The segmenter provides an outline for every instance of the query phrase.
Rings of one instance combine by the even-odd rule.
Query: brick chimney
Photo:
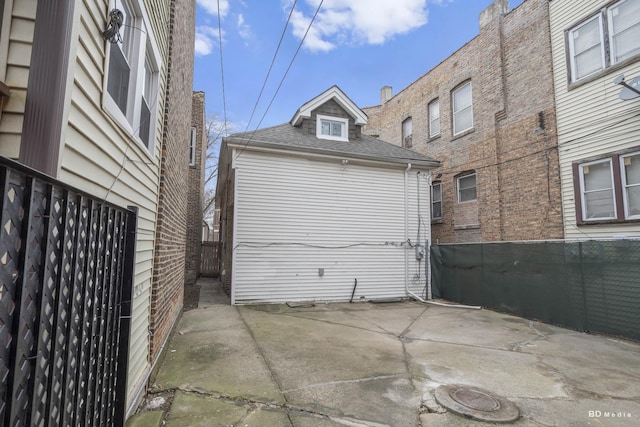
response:
[[[481,29],[492,22],[497,18],[509,12],[509,4],[508,0],[495,0],[492,4],[483,11],[481,13],[479,17],[479,24]]]
[[[384,105],[388,100],[392,98],[393,94],[392,93],[392,87],[390,86],[383,86],[381,90],[381,105]]]

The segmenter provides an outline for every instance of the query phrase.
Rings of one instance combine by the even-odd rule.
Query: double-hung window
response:
[[[640,6],[640,0],[622,0],[606,8],[602,9],[595,15],[577,25],[568,31],[567,38],[568,45],[571,81],[575,82],[594,74],[604,69],[634,56],[640,54]]]
[[[403,147],[408,148],[412,148],[412,119],[413,118],[409,117],[402,122],[402,143]]]
[[[620,222],[630,220],[640,220],[640,152],[626,154],[615,154],[602,159],[574,165],[574,179],[576,183],[576,206],[578,224],[605,221]]]
[[[189,165],[194,167],[196,159],[196,154],[197,128],[192,126],[190,135],[189,156]]]
[[[461,203],[465,202],[474,201],[477,199],[476,181],[476,173],[472,174],[461,176],[457,178],[457,182],[458,202]]]
[[[318,138],[324,139],[344,141],[348,141],[348,119],[332,117],[328,116],[318,115],[316,119],[317,125],[316,134]]]
[[[432,185],[432,195],[431,199],[432,213],[432,219],[442,219],[442,190],[440,182],[434,182]]]
[[[439,100],[437,99],[428,104],[429,123],[429,137],[433,138],[440,135],[440,113]]]
[[[473,113],[472,90],[471,82],[469,81],[455,89],[452,93],[453,127],[453,136],[457,135],[465,131],[473,128]]]
[[[105,80],[106,92],[104,99],[104,108],[118,123],[123,128],[150,151],[153,149],[154,144],[158,104],[159,56],[148,19],[146,15],[143,2],[139,0],[119,0],[116,6],[123,14],[124,19],[120,32],[120,40],[115,43],[108,43],[108,66]]]

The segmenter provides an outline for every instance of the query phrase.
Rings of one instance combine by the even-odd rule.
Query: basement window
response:
[[[328,116],[318,115],[316,120],[317,122],[317,137],[323,139],[343,141],[348,141],[348,127],[349,121],[345,118],[340,118]]]

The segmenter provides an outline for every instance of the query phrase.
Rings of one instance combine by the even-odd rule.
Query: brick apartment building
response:
[[[432,172],[432,238],[434,243],[550,239],[563,238],[563,233],[548,5],[548,0],[527,0],[510,12],[507,0],[497,0],[480,14],[480,34],[393,97],[391,88],[387,86],[381,90],[381,105],[365,108],[370,120],[363,132],[412,149],[441,161],[443,165]]]
[[[189,151],[191,136],[191,129],[194,46],[195,5],[193,1],[185,0],[173,0],[171,4],[169,28],[169,46],[167,70],[166,98],[161,153],[161,168],[157,225],[155,236],[154,264],[152,281],[150,323],[150,360],[156,360],[182,310],[185,278],[186,239],[188,216],[188,199],[186,189],[190,178]]]
[[[194,92],[192,100],[191,131],[190,135],[187,203],[187,224],[185,269],[185,284],[194,284],[199,275],[203,236],[202,226],[203,220],[204,176],[207,144],[206,140],[205,117],[205,92]]]

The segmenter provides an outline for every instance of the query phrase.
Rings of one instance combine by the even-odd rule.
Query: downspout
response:
[[[404,219],[404,242],[407,246],[409,241],[408,226],[408,215],[409,217],[408,208],[408,174],[412,166],[409,162],[406,169],[404,173]],[[408,275],[409,271],[408,260],[408,254],[409,248],[405,246],[404,255],[404,262],[405,266],[404,271],[404,276],[405,292],[410,296],[417,297],[409,291],[408,282]]]

